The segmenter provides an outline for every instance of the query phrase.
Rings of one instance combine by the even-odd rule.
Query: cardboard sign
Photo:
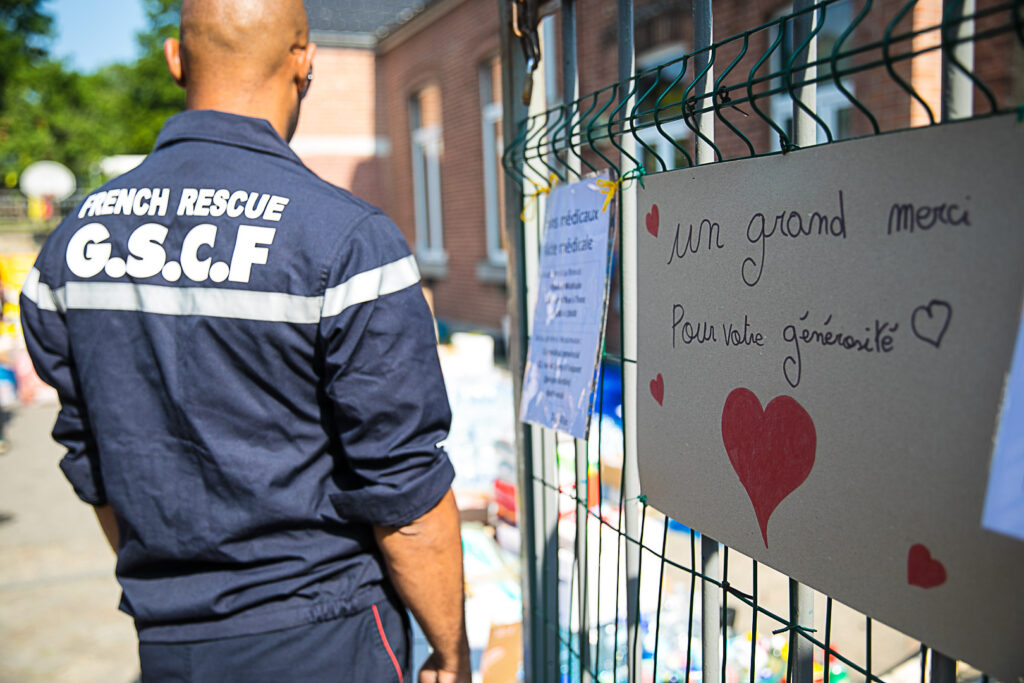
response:
[[[515,623],[506,625],[492,625],[490,631],[487,647],[482,656],[480,666],[482,683],[515,683],[521,679],[520,675],[522,671],[522,631],[521,624]]]
[[[748,555],[1005,681],[1024,675],[1024,543],[981,527],[995,428],[1021,316],[1024,281],[1024,128],[1004,116],[852,141],[778,156],[693,168],[650,177],[639,197],[639,321],[638,454],[642,489],[652,505]]]
[[[562,431],[581,439],[587,438],[596,382],[596,374],[606,311],[614,206],[609,200],[616,187],[604,174],[552,189],[547,206],[544,238],[539,262],[540,282],[530,338],[522,392],[521,414],[524,421]]]

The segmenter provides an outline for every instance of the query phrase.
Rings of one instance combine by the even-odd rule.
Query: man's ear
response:
[[[312,66],[317,47],[315,43],[309,42],[296,57],[295,64],[295,77],[296,81],[301,93],[310,85],[307,82],[307,76]]]
[[[174,38],[169,38],[164,41],[163,49],[168,69],[173,79],[180,87],[184,88],[186,84],[184,72],[181,59],[180,44],[179,40]]]

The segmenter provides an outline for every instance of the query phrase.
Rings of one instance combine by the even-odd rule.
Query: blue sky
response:
[[[119,61],[131,61],[137,57],[135,33],[147,26],[141,0],[45,0],[44,10],[54,16],[56,21],[56,35],[51,47],[51,54],[56,57],[67,57],[72,65],[81,71],[90,72],[103,65]]]

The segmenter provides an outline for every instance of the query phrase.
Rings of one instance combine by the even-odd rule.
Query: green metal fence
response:
[[[1019,111],[1024,83],[1024,2],[945,1],[939,22],[914,21],[918,1],[805,0],[768,22],[713,42],[711,0],[678,1],[692,13],[694,51],[638,71],[635,67],[633,0],[618,0],[618,81],[586,94],[576,95],[580,75],[576,55],[577,0],[563,0],[557,5],[558,41],[553,16],[538,22],[534,1],[501,0],[505,107],[505,155],[510,295],[515,311],[510,349],[518,399],[527,344],[545,195],[553,181],[567,182],[606,167],[623,181],[619,199],[619,241],[598,405],[589,442],[568,440],[548,430],[519,425],[520,525],[522,531],[526,679],[532,681],[824,681],[949,681],[988,677],[768,568],[663,515],[647,504],[636,473],[636,226],[635,187],[648,175],[686,166],[785,153],[798,148],[925,125]],[[523,66],[539,54],[554,54],[557,42],[563,59],[546,77],[558,76],[565,101],[537,105],[546,93],[534,82],[531,110],[518,100],[528,81],[540,81],[544,64],[534,78]],[[920,65],[941,74],[941,87],[922,87]],[[621,401],[612,384],[621,376]]]

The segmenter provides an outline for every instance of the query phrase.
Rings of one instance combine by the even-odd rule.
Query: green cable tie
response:
[[[750,595],[743,592],[736,588],[731,584],[727,581],[723,581],[721,584],[722,589],[726,592],[730,594],[734,595],[742,599],[753,601],[753,597]]]
[[[620,177],[620,184],[624,185],[630,181],[635,179],[640,183],[641,188],[645,188],[643,178],[646,174],[646,171],[643,165],[638,165],[638,166],[628,171]]]
[[[806,634],[816,633],[816,629],[796,624],[792,624],[783,628],[772,631],[773,635],[777,635],[789,631],[793,630],[802,632]]]

